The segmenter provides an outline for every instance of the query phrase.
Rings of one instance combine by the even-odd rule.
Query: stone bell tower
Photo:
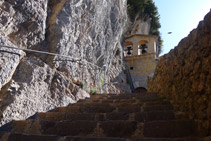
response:
[[[158,55],[158,48],[157,46],[158,38],[157,36],[147,35],[136,34],[125,38],[125,42],[124,55],[126,59],[127,64],[128,64],[133,83],[134,86],[136,90],[141,89],[147,89],[147,78],[153,76],[157,64],[156,62]]]

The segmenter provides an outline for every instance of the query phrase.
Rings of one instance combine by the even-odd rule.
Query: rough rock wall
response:
[[[8,83],[11,79],[17,67],[20,62],[20,60],[24,57],[25,53],[22,51],[12,49],[8,48],[0,48],[0,77],[0,91],[2,87],[3,86]],[[7,39],[1,35],[0,36],[0,44],[2,44],[6,46],[16,46],[13,44]]]
[[[35,0],[1,0],[0,5],[0,44],[22,48],[27,48],[55,53],[71,57],[58,57],[35,53],[19,51],[0,47],[0,89],[0,99],[1,119],[0,124],[2,125],[14,119],[24,119],[32,115],[37,112],[46,111],[50,110],[57,106],[65,106],[78,100],[90,96],[81,87],[90,92],[90,88],[103,92],[122,92],[129,91],[125,76],[123,72],[124,66],[121,40],[126,20],[126,0]],[[114,83],[109,82],[118,82],[118,84]]]
[[[151,26],[151,19],[146,17],[141,16],[137,16],[133,23],[131,24],[125,36],[130,36],[135,34],[148,35],[149,35]]]
[[[174,50],[172,50],[167,54],[161,57],[156,70],[155,75],[149,82],[149,91],[158,92],[162,95],[164,95],[170,99],[178,108],[186,113],[190,118],[199,122],[199,128],[204,130],[205,135],[211,135],[211,39],[211,12],[205,16],[204,21],[199,22],[198,28],[193,30],[188,37],[184,38]]]
[[[36,46],[43,41],[45,38],[46,26],[47,12],[47,8],[48,0],[35,0],[37,1],[31,0],[1,0],[0,5],[0,31],[1,35],[6,36],[13,43],[19,47],[24,48],[33,48],[31,47]]]
[[[103,89],[102,86],[102,82],[107,83],[111,81],[115,81],[117,76],[118,76],[124,66],[122,58],[123,58],[121,40],[126,18],[126,0],[119,0],[115,1],[111,0],[101,0],[103,1],[95,0],[62,0],[57,2],[49,1],[49,11],[50,15],[48,18],[48,26],[47,43],[51,52],[55,52],[60,54],[69,55],[77,60],[80,59],[82,64],[79,64],[75,62],[67,61],[59,61],[65,58],[57,57],[47,57],[47,63],[52,66],[65,73],[69,76],[85,81],[86,85],[90,86],[95,86],[99,89]],[[125,83],[125,79],[123,77],[118,86],[122,86],[122,81]],[[86,61],[90,62],[100,67],[101,68],[88,64]],[[57,15],[57,20],[55,20],[55,15]],[[108,85],[105,85],[105,90]],[[112,75],[114,77],[107,77]]]

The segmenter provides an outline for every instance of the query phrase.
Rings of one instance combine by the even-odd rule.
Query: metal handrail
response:
[[[130,87],[133,94],[135,92],[135,88],[133,82],[132,77],[130,73],[129,68],[126,61],[125,62],[126,73],[128,80],[129,78]]]
[[[50,55],[55,56],[68,58],[72,59],[70,61],[78,62],[82,62],[83,64],[83,62],[89,64],[89,65],[97,67],[100,71],[97,73],[101,73],[104,69],[106,67],[102,66],[104,67],[100,67],[92,63],[85,60],[83,60],[78,58],[74,58],[70,56],[58,54],[49,52],[41,51],[30,49],[26,49],[20,48],[9,46],[4,45],[0,45],[0,47],[3,47],[13,49],[20,50],[24,51],[37,53]],[[108,83],[104,83],[106,84],[103,84],[103,89],[107,84],[108,86]],[[110,82],[110,83],[115,84],[118,82],[113,82],[115,83]],[[134,87],[130,88],[132,89],[133,92]],[[130,78],[128,79],[131,79],[131,75]]]

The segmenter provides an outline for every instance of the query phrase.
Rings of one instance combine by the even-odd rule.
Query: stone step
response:
[[[149,112],[156,111],[173,111],[174,109],[174,107],[170,104],[166,104],[160,105],[161,104],[157,105],[146,105],[143,107],[143,111]]]
[[[126,106],[131,107],[129,106],[133,106],[137,105],[135,106],[151,105],[166,105],[171,103],[167,101],[160,101],[144,102],[134,99],[118,100],[113,100],[110,99],[106,100],[101,100],[87,101],[76,103],[71,105],[82,105],[91,106],[89,105],[93,106],[91,105],[95,106],[93,105],[106,106],[120,106],[124,107]]]
[[[154,101],[160,101],[164,100],[164,98],[156,96],[157,97],[140,97],[142,96],[138,97],[133,97],[119,96],[111,96],[113,97],[109,97],[105,99],[113,99],[114,100],[119,99],[123,100],[124,99],[130,99],[128,100],[135,99],[143,102]]]
[[[160,120],[175,120],[175,118],[174,111],[155,111],[153,112],[143,112],[135,113],[135,117],[134,120],[141,122],[153,121]]]
[[[89,98],[92,99],[96,99],[94,100],[101,99],[140,99],[144,98],[142,99],[147,98],[165,98],[162,96],[160,96],[156,94],[99,94],[97,95],[93,95]]]
[[[120,112],[129,112],[127,113],[137,112],[146,111],[144,112],[162,111],[170,111],[174,110],[173,106],[169,104],[153,105],[146,105],[142,107],[143,106],[137,105],[133,105],[127,106],[123,104],[121,105],[113,105],[107,104],[93,103],[95,104],[81,105],[79,104],[71,105],[67,107],[58,107],[53,111],[56,112],[64,112],[81,113],[103,113]]]
[[[151,137],[160,138],[165,137],[170,138],[187,137],[188,137],[195,134],[196,132],[195,133],[196,126],[194,122],[193,121],[185,120],[172,120],[168,121],[157,121],[145,122],[144,127],[144,137]]]
[[[72,140],[77,141],[127,141],[127,139],[117,138],[111,138],[107,137],[103,138],[92,137],[88,137],[72,136],[63,136],[65,137],[60,136],[48,135],[30,135],[26,134],[10,133],[0,133],[1,134],[3,135],[0,135],[0,140],[3,141],[74,141]]]
[[[117,94],[119,95],[113,94],[97,94],[99,95],[94,95],[90,97],[92,98],[84,100],[79,100],[79,102],[83,102],[87,100],[90,101],[106,100],[125,99],[131,99],[146,100],[163,100],[164,98],[156,94]]]
[[[81,113],[103,113],[120,112],[126,112],[130,113],[135,112],[141,112],[141,106],[139,106],[133,105],[124,107],[114,106],[106,105],[108,106],[102,105],[92,105],[88,106],[84,105],[70,105],[72,106],[64,107],[58,107],[53,111],[56,112],[64,112]]]
[[[71,136],[63,136],[45,135],[32,135],[26,134],[12,133],[0,132],[0,140],[3,141],[130,141],[130,140],[129,139],[117,138],[112,138],[106,137],[102,138],[98,137],[89,137]],[[205,140],[198,138],[176,138],[174,139],[170,138],[144,138],[140,139],[132,139],[131,141],[203,141]]]
[[[109,97],[109,95],[105,94],[98,94],[94,95],[91,95],[91,98],[89,99],[103,99]]]
[[[58,107],[53,111],[56,112],[65,112],[80,113],[108,113],[112,112],[116,110],[116,107],[112,106],[99,106],[101,105],[97,106],[82,106],[78,105],[80,106],[75,105],[73,106],[72,104],[71,106],[65,107]]]
[[[199,138],[193,138],[189,137],[191,138],[149,138],[137,139],[131,140],[134,141],[205,141],[203,139]]]
[[[46,135],[69,136],[79,136],[110,137],[130,138],[134,137],[138,138],[143,136],[141,134],[135,134],[140,133],[143,129],[143,135],[144,137],[163,138],[174,138],[189,137],[195,134],[195,126],[194,122],[190,121],[180,120],[156,121],[146,122],[144,124],[136,121],[119,120],[105,121],[69,121],[55,122],[40,120],[26,120],[24,121],[13,121],[9,128],[8,126],[6,131],[10,131],[18,133],[32,134],[36,134],[40,135],[42,134]],[[141,129],[139,125],[143,126]]]
[[[113,103],[115,101],[112,99],[91,99],[88,101],[84,101],[84,103]]]
[[[57,121],[63,121],[70,120],[68,121],[75,120],[93,120],[98,121],[115,120],[129,120],[130,114],[131,113],[103,113],[105,114],[100,113],[94,114],[96,113],[69,113],[63,112],[65,113],[59,112],[50,112],[48,113],[37,113],[36,117],[35,118],[40,120]]]
[[[129,141],[126,139],[120,138],[116,138],[106,137],[102,138],[88,137],[65,137],[65,140],[63,141]]]
[[[76,106],[74,105],[79,106],[77,105],[82,106],[108,106],[123,107],[127,107],[125,106],[129,107],[140,106],[142,106],[146,103],[140,102],[133,102],[135,103],[129,102],[115,102],[111,103],[97,102],[85,102],[81,103],[78,103],[70,105],[72,106]]]
[[[75,113],[59,112],[48,112],[46,113],[38,113],[35,115],[35,119],[43,120],[54,121],[58,121],[73,120],[96,120],[96,115],[93,113]]]
[[[38,113],[35,115],[35,119],[52,121],[56,121],[75,120],[94,120],[98,121],[113,120],[136,120],[140,122],[158,120],[171,120],[175,119],[174,112],[172,111],[162,111],[160,112],[144,112],[130,113],[122,112],[104,113],[105,114],[100,113],[96,114],[97,113],[77,113],[59,112],[52,112],[42,113]]]
[[[108,96],[107,94],[108,98],[112,98],[117,99],[115,98],[121,99],[122,97],[122,99],[137,98],[137,99],[142,98],[153,98],[157,97],[155,98],[160,97],[159,95],[155,94],[122,94],[114,95],[110,94],[112,95],[108,94]]]
[[[48,135],[28,135],[24,134],[12,133],[5,133],[1,132],[0,139],[2,141],[59,141],[61,138],[62,140],[62,138],[58,136]]]
[[[110,137],[127,138],[131,138],[138,128],[137,129],[138,122],[134,121],[104,121],[100,122],[92,121],[69,121],[57,122],[53,122],[38,120],[26,120],[24,121],[13,121],[9,128],[8,126],[7,128],[7,132],[11,132],[28,134],[45,135],[67,136],[81,136],[88,137],[86,136],[99,137]]]

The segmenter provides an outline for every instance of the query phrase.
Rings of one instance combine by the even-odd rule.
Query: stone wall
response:
[[[152,54],[148,54],[137,56],[130,56],[126,57],[126,61],[130,69],[130,71],[134,86],[136,88],[142,87],[143,88],[148,89],[147,85],[147,81],[148,77],[149,77],[153,76],[157,63],[155,59],[155,55],[153,52]]]
[[[12,46],[20,48],[27,48],[69,56],[68,58],[20,51],[4,48],[0,46],[0,90],[0,100],[1,117],[0,126],[14,119],[24,119],[32,115],[37,112],[47,111],[59,106],[65,106],[78,100],[90,96],[84,90],[89,92],[91,87],[101,93],[103,89],[109,92],[117,92],[117,93],[129,91],[125,75],[123,72],[124,67],[122,41],[122,35],[125,29],[125,25],[127,17],[127,7],[126,0],[35,0],[0,0],[0,44]],[[116,82],[119,84],[113,83],[109,82]]]
[[[211,39],[211,12],[205,16],[204,21],[201,21],[196,29],[193,30],[187,37],[182,40],[174,50],[172,50],[167,54],[161,57],[158,63],[154,78],[149,80],[149,91],[154,92],[159,92],[159,94],[163,95],[172,100],[172,101],[178,109],[186,113],[190,119],[198,121],[199,127],[206,136],[211,135]]]

